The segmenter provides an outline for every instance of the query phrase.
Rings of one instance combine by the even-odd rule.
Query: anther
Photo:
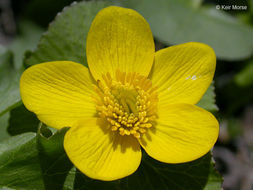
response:
[[[98,96],[94,97],[94,101],[95,101],[97,105],[96,107],[99,117],[106,119],[110,126],[112,131],[118,134],[123,136],[125,135],[129,136],[130,134],[136,138],[141,138],[141,135],[145,133],[148,129],[153,126],[149,121],[154,121],[157,117],[156,112],[158,97],[155,91],[158,88],[152,87],[152,82],[147,78],[136,73],[127,73],[116,70],[116,79],[113,79],[109,73],[102,75],[103,81],[97,80],[97,86],[94,87],[96,92]]]

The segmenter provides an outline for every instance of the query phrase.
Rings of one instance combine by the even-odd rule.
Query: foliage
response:
[[[16,70],[14,67],[13,62],[13,53],[4,48],[0,46],[0,116],[19,104],[20,104],[19,85],[19,79],[21,72],[20,70]]]
[[[133,0],[129,0],[122,3],[127,7],[134,8],[144,16],[150,24],[152,31],[157,39],[168,45],[173,44],[177,44],[192,41],[202,42],[211,46],[215,51],[218,58],[228,60],[236,60],[248,58],[253,54],[253,47],[253,27],[245,24],[232,16],[219,10],[216,10],[214,6],[201,5],[200,1],[174,0],[159,0],[155,1],[149,0],[141,0],[137,1]]]
[[[236,84],[238,84],[240,86],[244,87],[248,86],[253,85],[253,61],[251,61],[246,67],[235,76],[235,80]]]
[[[58,15],[53,23],[49,27],[47,32],[42,36],[37,48],[33,53],[27,55],[25,62],[28,66],[40,63],[49,61],[64,60],[68,60],[83,64],[87,66],[85,53],[86,51],[85,47],[86,41],[86,37],[88,33],[90,25],[97,12],[101,9],[105,7],[110,4],[103,2],[94,2],[92,3],[80,3],[77,7],[74,3],[70,8],[65,8],[63,12]]]

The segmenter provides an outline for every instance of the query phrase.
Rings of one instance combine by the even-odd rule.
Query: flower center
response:
[[[132,135],[137,138],[140,138],[142,134],[146,132],[150,128],[154,125],[155,119],[157,118],[156,113],[158,98],[156,88],[152,86],[152,82],[145,77],[134,72],[130,73],[121,72],[117,69],[115,80],[111,77],[109,73],[103,76],[103,81],[97,81],[97,86],[95,86],[95,90],[99,96],[95,98],[97,105],[97,110],[100,117],[106,119],[109,123],[112,131],[118,131],[120,135]]]

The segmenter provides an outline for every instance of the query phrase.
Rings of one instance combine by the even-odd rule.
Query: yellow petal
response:
[[[71,128],[66,134],[64,140],[64,147],[67,154],[70,159],[77,168],[90,178],[108,181],[119,179],[129,175],[136,171],[141,161],[141,153],[140,146],[138,142],[134,137],[130,136],[120,136],[117,132],[113,132],[109,129],[107,124],[98,119],[93,118],[89,120],[84,121],[80,121],[76,126]]]
[[[66,126],[71,127],[76,120],[92,117],[96,112],[95,105],[90,94],[93,92],[92,81],[88,69],[80,64],[68,61],[57,61],[55,62],[49,62],[36,65],[29,68],[23,73],[20,82],[21,97],[23,102],[27,109],[35,113],[41,121],[50,126],[59,129]]]
[[[179,103],[183,103],[196,104],[201,98],[211,83],[214,75],[216,63],[216,58],[213,49],[206,45],[201,43],[193,42],[183,44],[174,46],[158,51],[155,56],[155,62],[150,76],[152,81],[154,85],[158,87],[159,97],[159,103],[165,105]]]
[[[141,145],[150,156],[160,161],[168,163],[181,163],[191,161],[196,159],[202,156],[208,152],[214,145],[217,139],[219,130],[219,125],[217,121],[213,115],[205,110],[194,105],[186,104],[174,104],[159,109],[157,124],[146,133],[143,136],[140,141]]]
[[[101,79],[103,74],[108,73],[114,76],[117,69],[123,72],[137,72],[145,76],[148,75],[152,66],[155,51],[153,37],[149,25],[143,17],[134,10],[119,7],[111,6],[100,11],[94,19],[89,31],[87,39],[87,57],[89,68],[93,76],[96,80]]]

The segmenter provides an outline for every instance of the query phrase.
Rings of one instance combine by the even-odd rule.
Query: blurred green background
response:
[[[217,67],[214,80],[216,99],[216,103],[218,110],[214,107],[213,111],[220,123],[220,134],[219,139],[213,151],[216,162],[216,167],[224,177],[224,181],[223,186],[224,190],[248,190],[253,189],[253,0],[175,0],[127,0],[120,2],[127,7],[134,8],[144,16],[150,24],[155,38],[156,45],[156,49],[160,49],[172,45],[192,41],[196,41],[206,43],[215,49],[217,57]],[[0,53],[8,51],[0,60],[2,62],[12,59],[14,69],[10,69],[9,72],[1,72],[2,63],[0,66],[0,128],[1,126],[0,141],[11,135],[19,134],[19,131],[15,130],[8,126],[10,122],[12,126],[24,122],[25,118],[18,120],[9,119],[12,107],[7,104],[5,106],[2,102],[13,102],[17,105],[21,105],[18,94],[15,90],[21,73],[27,63],[23,62],[24,57],[29,55],[29,51],[35,49],[40,37],[46,30],[57,14],[66,6],[71,4],[73,0],[0,0]],[[24,107],[19,106],[18,109],[12,110],[12,114],[21,114]],[[31,125],[37,125],[36,120],[29,120]],[[237,10],[233,9],[233,5],[237,5]],[[29,127],[23,130],[32,131]],[[118,1],[112,1],[117,5]],[[3,110],[1,106],[7,107]]]

